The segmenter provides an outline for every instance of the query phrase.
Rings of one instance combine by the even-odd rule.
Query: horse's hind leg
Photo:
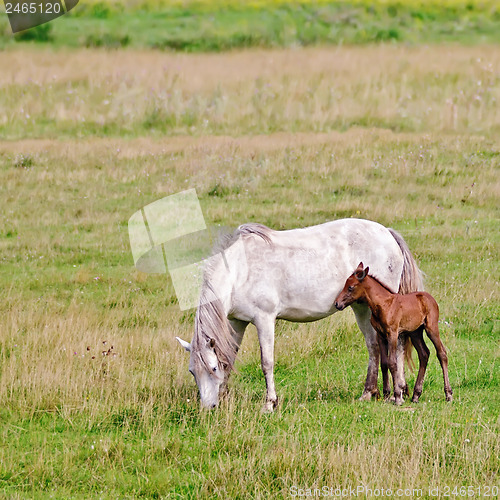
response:
[[[418,402],[418,401],[423,389],[423,383],[430,352],[425,343],[423,337],[423,328],[422,328],[410,334],[413,345],[417,351],[418,356],[419,360],[419,369],[412,399],[412,402]]]
[[[387,339],[382,336],[383,335],[377,334],[380,353],[380,364],[382,373],[383,381],[383,394],[384,400],[389,399],[391,392],[388,370],[388,350]]]
[[[373,396],[378,397],[379,395],[379,391],[377,385],[380,353],[377,336],[378,335],[372,326],[370,321],[371,315],[371,311],[366,304],[354,304],[351,306],[355,314],[357,323],[365,338],[365,342],[368,350],[369,360],[365,385],[363,393],[359,400],[370,400]]]
[[[409,396],[409,389],[405,379],[405,350],[407,338],[404,334],[398,336],[397,351],[397,363],[398,383],[402,389],[403,396]]]
[[[442,368],[444,381],[444,388],[445,396],[447,401],[452,401],[452,391],[448,374],[448,360],[445,348],[440,338],[438,324],[438,319],[436,315],[429,315],[426,319],[424,327],[428,336],[436,348],[436,352]]]

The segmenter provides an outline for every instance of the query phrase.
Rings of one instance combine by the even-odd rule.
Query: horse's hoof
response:
[[[275,401],[267,401],[263,406],[261,411],[263,412],[261,413],[273,413],[277,405],[277,400]]]
[[[411,401],[413,402],[411,403],[418,403],[419,399],[419,397],[413,396]]]
[[[364,391],[360,398],[359,397],[359,401],[371,401],[371,400],[373,397],[378,398],[379,394],[379,392],[377,391],[373,392],[369,391]]]
[[[403,400],[401,399],[395,399],[394,404],[397,406],[401,406],[403,402]]]
[[[452,402],[453,400],[453,396],[450,394],[446,396],[446,401],[448,402]]]

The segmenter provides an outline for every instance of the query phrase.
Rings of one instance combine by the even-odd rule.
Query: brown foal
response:
[[[372,277],[368,275],[369,267],[364,268],[361,262],[357,269],[347,280],[343,289],[335,301],[336,308],[341,310],[355,302],[362,302],[367,303],[372,312],[371,323],[378,334],[381,353],[381,362],[384,381],[384,395],[388,397],[390,389],[387,374],[387,366],[392,374],[395,402],[398,406],[402,404],[402,393],[404,389],[404,378],[402,373],[398,373],[396,358],[397,345],[400,334],[410,336],[413,345],[417,350],[419,361],[419,369],[412,399],[413,402],[417,402],[422,392],[424,378],[429,356],[429,351],[423,339],[423,333],[424,329],[435,347],[442,368],[444,379],[444,390],[447,402],[452,400],[452,391],[448,376],[448,361],[446,351],[440,339],[438,326],[439,308],[434,298],[426,292],[416,292],[404,295],[393,293]]]

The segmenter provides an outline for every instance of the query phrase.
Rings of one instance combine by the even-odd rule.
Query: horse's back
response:
[[[363,261],[382,282],[393,290],[398,290],[403,264],[403,258],[398,245],[387,228],[375,222],[359,219],[344,219],[309,227],[282,231],[267,230],[265,238],[248,231],[244,237],[245,255],[247,260],[248,276],[238,292],[241,299],[250,297],[252,302],[261,304],[267,309],[275,309],[279,317],[300,321],[307,321],[321,318],[335,312],[334,302],[335,298],[341,290],[348,276],[352,274],[359,262]]]
[[[403,257],[398,244],[388,229],[379,223],[362,219],[351,218],[332,221],[318,225],[282,231],[269,230],[268,235],[271,243],[256,235],[252,236],[256,246],[255,252],[263,251],[263,255],[279,259],[284,255],[286,260],[286,267],[294,266],[298,261],[307,268],[310,266],[315,269],[344,282],[361,261],[370,267],[370,273],[377,278],[393,291],[397,291],[403,266]]]

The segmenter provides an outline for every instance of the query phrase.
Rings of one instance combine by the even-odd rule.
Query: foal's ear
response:
[[[369,267],[367,265],[367,267],[363,269],[363,264],[361,261],[356,270],[355,273],[356,278],[361,282],[365,278],[369,271]]]
[[[362,280],[363,279],[368,275],[369,271],[369,266],[368,266],[364,269],[363,274]]]

